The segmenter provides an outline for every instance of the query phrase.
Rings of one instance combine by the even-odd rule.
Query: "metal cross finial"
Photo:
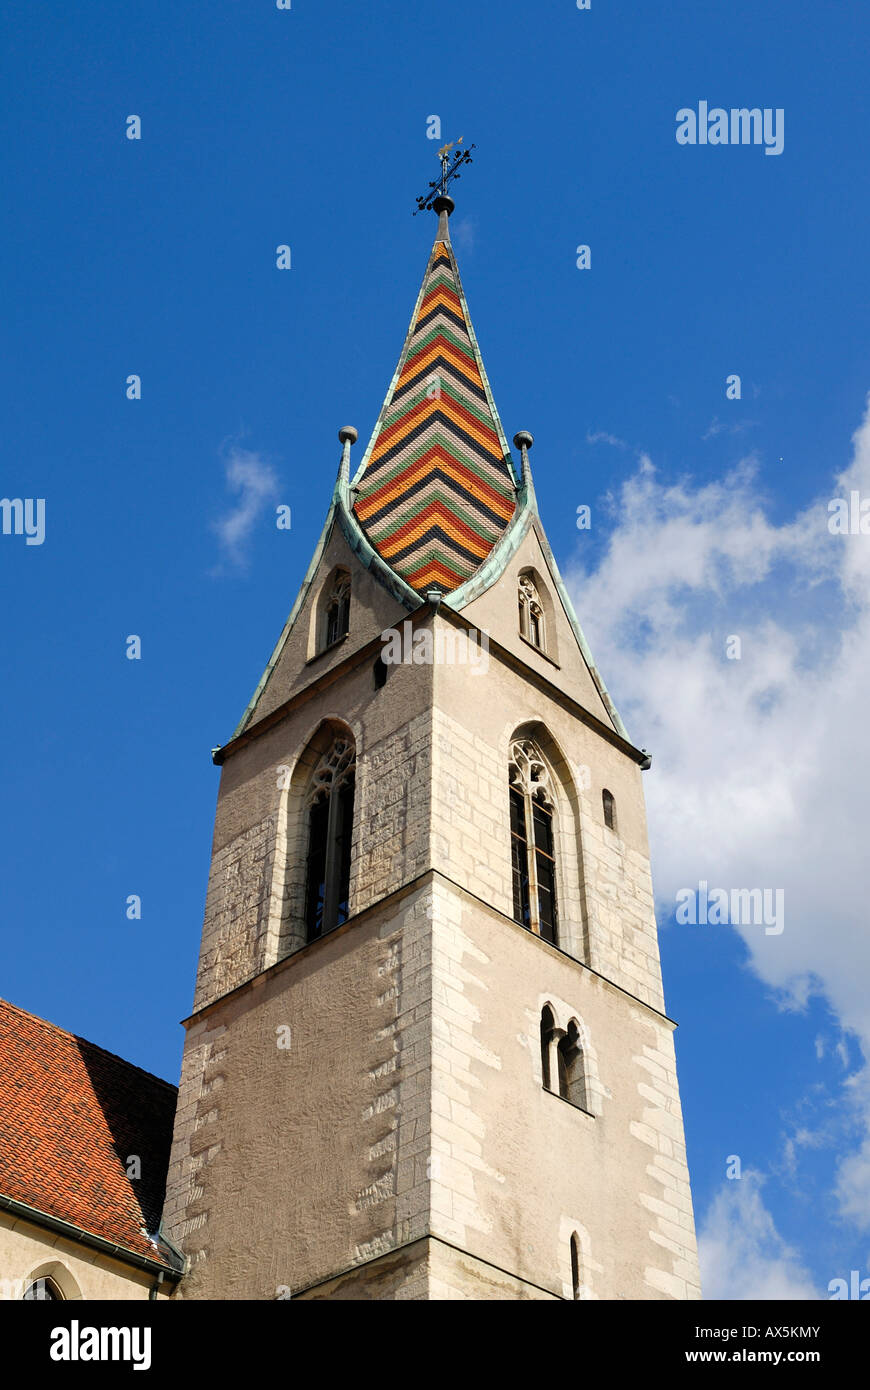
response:
[[[462,165],[472,162],[471,152],[475,147],[474,143],[464,149],[457,148],[462,144],[462,136],[458,141],[445,144],[437,153],[441,166],[441,177],[429,183],[430,192],[417,198],[417,208],[414,214],[432,208],[437,198],[446,196],[449,184],[455,179],[461,177],[459,170]],[[451,159],[450,150],[454,151]]]

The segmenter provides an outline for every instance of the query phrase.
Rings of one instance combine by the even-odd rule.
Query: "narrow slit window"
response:
[[[612,793],[605,788],[602,793],[603,813],[605,826],[613,831],[616,831],[616,813],[615,800]]]
[[[572,1294],[573,1300],[579,1300],[581,1292],[581,1270],[579,1237],[576,1232],[571,1235],[570,1245],[571,1267]]]

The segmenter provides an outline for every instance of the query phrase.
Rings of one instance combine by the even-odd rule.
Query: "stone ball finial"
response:
[[[533,435],[528,431],[520,431],[515,434],[513,441],[514,445],[518,448],[530,449],[534,442]]]
[[[348,442],[352,445],[358,440],[358,432],[356,428],[351,426],[345,426],[340,429],[338,436],[341,443],[344,444]]]

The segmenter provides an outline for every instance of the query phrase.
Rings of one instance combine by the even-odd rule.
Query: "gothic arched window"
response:
[[[558,1049],[559,1095],[577,1107],[586,1110],[587,1104],[584,1059],[579,1030],[576,1021],[572,1020],[569,1024],[566,1032],[559,1041]]]
[[[351,585],[350,576],[346,570],[338,570],[332,578],[326,597],[323,630],[323,647],[327,648],[348,634],[349,620]]]
[[[53,1280],[43,1277],[35,1280],[28,1285],[23,1295],[23,1301],[45,1301],[62,1300],[63,1296],[60,1290]]]
[[[555,944],[557,937],[557,912],[553,808],[549,771],[531,740],[519,740],[512,745],[509,780],[513,894],[513,914],[515,919],[534,933]]]
[[[355,756],[353,744],[348,737],[337,737],[320,760],[311,780],[307,797],[308,815],[308,844],[306,898],[306,918],[307,940],[314,940],[347,920],[349,913],[349,890],[355,778]]]
[[[518,590],[519,629],[522,636],[541,651],[546,651],[544,613],[537,587],[530,573],[526,573],[520,576]]]
[[[542,1010],[540,1025],[540,1038],[543,1088],[548,1091],[552,1089],[551,1078],[551,1056],[553,1043],[556,1035],[556,1027],[553,1013],[548,1004]]]
[[[615,832],[616,830],[616,813],[615,800],[612,793],[605,788],[602,793],[602,797],[604,821],[606,827]]]

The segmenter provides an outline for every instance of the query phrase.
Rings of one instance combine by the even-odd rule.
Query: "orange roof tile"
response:
[[[176,1088],[95,1045],[0,999],[0,1193],[149,1258],[168,1263],[167,1255],[145,1237],[156,1233],[162,1208],[177,1094]],[[126,1165],[133,1154],[141,1160],[141,1178],[127,1178]]]

